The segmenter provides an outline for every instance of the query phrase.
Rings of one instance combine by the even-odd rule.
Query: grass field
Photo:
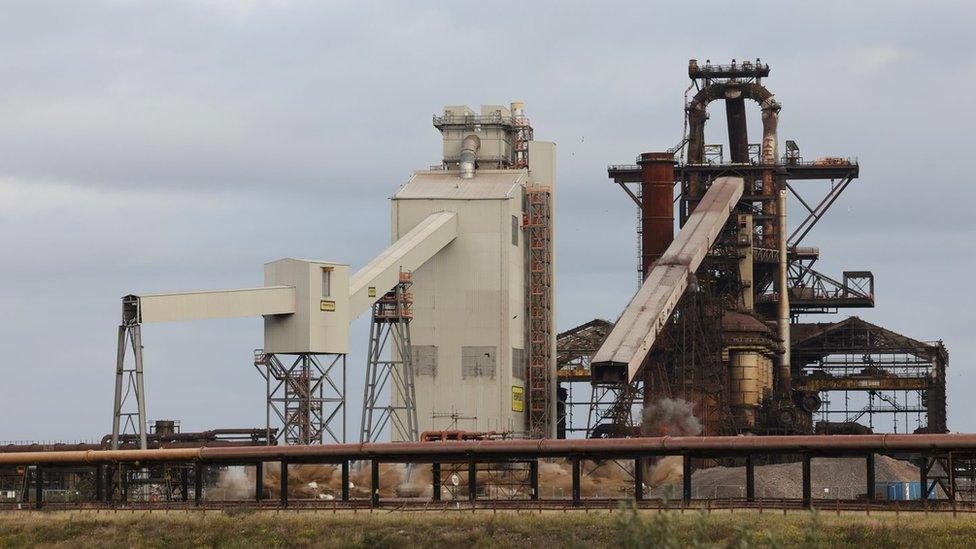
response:
[[[976,543],[976,518],[929,514],[856,514],[837,516],[820,513],[782,514],[747,512],[703,514],[687,512],[683,515],[624,509],[612,512],[528,513],[501,512],[455,513],[346,512],[334,515],[330,512],[224,512],[162,513],[126,512],[93,514],[84,512],[18,513],[0,514],[0,547],[44,546],[49,547],[200,547],[527,547],[534,549],[549,547],[885,547],[973,547]]]

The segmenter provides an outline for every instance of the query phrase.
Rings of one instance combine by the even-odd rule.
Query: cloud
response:
[[[976,64],[969,57],[968,31],[976,22],[976,9],[968,3],[824,2],[782,8],[774,2],[655,5],[650,3],[498,2],[489,10],[430,2],[179,2],[34,0],[7,3],[0,25],[0,253],[4,259],[0,337],[11,365],[38,365],[36,349],[48,349],[42,368],[58,384],[45,384],[45,411],[34,414],[36,392],[16,391],[0,401],[0,415],[8,418],[0,438],[98,437],[108,428],[118,298],[126,292],[245,286],[260,283],[262,262],[285,256],[316,257],[362,265],[388,243],[388,198],[410,173],[440,160],[440,139],[429,118],[445,104],[524,101],[538,138],[558,142],[558,323],[561,330],[596,317],[613,318],[636,288],[636,209],[606,177],[606,164],[630,162],[640,152],[669,148],[680,140],[687,59],[763,58],[773,69],[767,82],[782,103],[781,136],[797,140],[805,157],[858,155],[862,174],[806,241],[822,248],[827,275],[852,267],[876,270],[879,309],[861,314],[918,337],[945,337],[955,364],[965,364],[976,352],[966,331],[969,294],[944,288],[946,280],[966,280],[975,265],[966,252],[976,191],[957,159],[968,157],[975,107],[957,96],[976,83]],[[198,428],[254,425],[263,422],[262,388],[246,361],[261,335],[258,323],[244,321],[147,330],[151,416],[175,416]],[[352,331],[350,433],[356,424],[366,332],[362,322]],[[964,377],[950,386],[951,426],[963,429],[976,406],[956,397],[976,388],[976,381]],[[10,387],[34,387],[37,369],[6,368]],[[724,121],[716,110],[706,132],[710,143],[725,140]],[[188,399],[186,379],[202,379]],[[823,191],[803,182],[805,194]]]

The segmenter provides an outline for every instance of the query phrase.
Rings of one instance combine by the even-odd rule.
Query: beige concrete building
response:
[[[527,292],[529,281],[528,211],[527,190],[546,187],[551,198],[555,173],[555,145],[543,142],[519,142],[512,113],[503,107],[483,106],[481,116],[466,107],[445,107],[445,116],[434,121],[444,134],[444,169],[415,172],[392,198],[392,241],[396,241],[434,212],[456,212],[458,221],[457,238],[413,273],[414,317],[410,325],[416,376],[417,414],[421,431],[452,429],[483,431],[507,431],[519,436],[530,434],[529,346],[530,328]],[[556,398],[555,339],[549,282],[548,338],[550,349],[545,367],[550,380],[546,402],[550,421],[543,436],[555,436]],[[465,173],[465,144],[471,135],[478,138],[473,172]],[[516,152],[521,149],[528,158],[521,167]],[[548,252],[550,275],[552,265],[550,248]]]

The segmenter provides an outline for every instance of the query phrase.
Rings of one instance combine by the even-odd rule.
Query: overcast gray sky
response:
[[[614,318],[636,288],[635,207],[606,179],[606,164],[629,162],[640,151],[667,149],[680,139],[687,59],[764,59],[773,69],[767,83],[782,104],[780,140],[796,139],[805,157],[857,155],[862,174],[806,242],[821,247],[824,272],[872,268],[877,278],[877,309],[855,313],[918,339],[944,339],[950,351],[950,429],[976,430],[972,328],[976,188],[964,173],[976,147],[972,134],[976,110],[967,95],[976,85],[971,36],[976,10],[972,2],[596,2],[386,3],[229,0],[165,2],[3,1],[0,34],[0,336],[5,360],[0,385],[0,440],[95,438],[110,430],[116,329],[122,295],[133,291],[186,290],[261,285],[263,262],[286,256],[319,258],[362,265],[388,244],[388,198],[412,171],[439,161],[439,137],[429,118],[445,104],[525,102],[538,138],[558,143],[558,323],[561,330],[596,317]],[[250,363],[252,349],[262,345],[261,319],[146,326],[144,331],[149,417],[182,419],[184,430],[264,425],[263,384]],[[353,325],[350,364],[350,425],[358,425],[367,324],[362,318]],[[713,113],[708,142],[725,141],[724,121]],[[759,128],[757,113],[750,110],[751,134]]]

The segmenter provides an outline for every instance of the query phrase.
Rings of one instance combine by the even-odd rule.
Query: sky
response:
[[[440,161],[440,137],[430,120],[446,104],[503,104],[523,100],[537,138],[557,142],[557,326],[560,331],[594,318],[614,319],[636,289],[636,207],[605,177],[607,164],[630,163],[639,152],[668,149],[681,139],[688,59],[723,61],[761,58],[773,69],[766,83],[781,104],[780,139],[796,140],[804,157],[858,156],[862,173],[804,242],[821,248],[820,270],[838,278],[842,270],[874,270],[877,308],[853,313],[920,340],[944,340],[949,350],[949,429],[976,431],[976,378],[972,329],[976,188],[963,172],[974,149],[975,107],[964,95],[976,86],[970,34],[976,22],[976,5],[965,1],[683,2],[310,2],[279,0],[141,1],[4,1],[0,15],[0,340],[4,353],[0,391],[0,440],[78,440],[99,438],[111,428],[115,341],[123,294],[259,286],[264,262],[287,256],[316,258],[362,266],[389,243],[389,197],[411,172]],[[183,430],[264,425],[264,383],[251,364],[252,350],[263,343],[260,318],[149,325],[144,328],[148,417],[180,419]],[[365,315],[351,327],[348,399],[350,440],[358,426],[368,326]],[[726,141],[721,109],[713,111],[706,142]],[[759,112],[749,108],[751,141],[758,142]],[[806,197],[826,193],[825,183],[802,183]]]

